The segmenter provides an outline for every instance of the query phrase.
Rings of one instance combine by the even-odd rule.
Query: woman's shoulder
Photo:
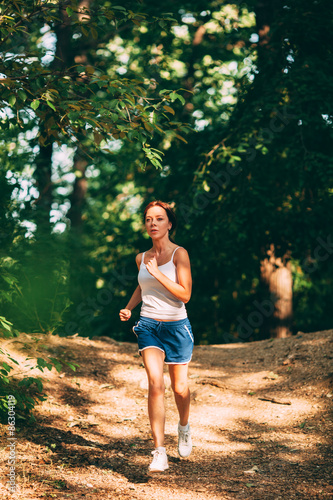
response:
[[[136,255],[135,260],[137,265],[140,266],[143,258],[143,255],[146,254],[149,256],[154,253],[153,252],[151,248],[145,251],[146,252],[141,252]]]
[[[140,252],[142,253],[137,254],[135,258],[136,263],[138,267],[140,267],[142,258],[144,252]]]
[[[173,250],[176,251],[176,250],[178,251],[174,253],[176,253],[180,252],[181,253],[187,252],[185,248],[179,245],[175,244],[174,243],[174,247]]]
[[[189,259],[189,256],[187,251],[184,247],[175,245],[174,250],[174,261],[179,260]]]
[[[138,253],[135,258],[136,261],[139,260],[141,261],[142,257],[144,254],[148,254],[150,253],[152,249],[150,247],[150,249],[143,252]]]

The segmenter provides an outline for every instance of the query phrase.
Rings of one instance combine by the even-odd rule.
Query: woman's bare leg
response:
[[[155,447],[156,448],[164,445],[165,414],[164,399],[165,390],[163,373],[164,361],[164,352],[156,348],[146,348],[141,352],[148,379],[148,411]]]
[[[174,394],[176,404],[178,409],[180,420],[180,425],[185,426],[187,425],[189,419],[190,405],[190,391],[188,385],[187,377],[188,373],[188,364],[173,365],[171,364],[167,366],[169,366],[169,371],[171,382],[172,387]]]

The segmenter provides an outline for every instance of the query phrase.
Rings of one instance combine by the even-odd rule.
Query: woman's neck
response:
[[[166,237],[161,239],[162,240],[154,240],[153,242],[153,246],[152,248],[155,254],[160,255],[167,252],[171,247],[172,243],[169,239],[167,235]]]

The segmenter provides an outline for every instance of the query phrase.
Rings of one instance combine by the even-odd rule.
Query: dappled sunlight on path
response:
[[[189,371],[191,395],[191,423],[194,445],[192,455],[184,461],[178,457],[176,430],[178,419],[167,367],[165,371],[166,443],[170,469],[165,473],[149,478],[147,471],[153,445],[147,413],[147,382],[145,372],[135,344],[115,342],[104,337],[92,339],[48,337],[48,352],[55,354],[62,352],[71,361],[81,365],[76,372],[66,369],[60,374],[55,371],[43,374],[44,386],[49,398],[36,409],[37,424],[19,430],[18,482],[20,489],[17,499],[57,498],[114,499],[204,500],[225,499],[323,499],[333,495],[330,464],[332,423],[330,419],[333,335],[330,331],[279,340],[217,346],[196,346]],[[6,346],[16,358],[21,356],[12,344]],[[1,459],[6,460],[6,448],[1,449]],[[2,483],[3,499],[9,498]],[[2,435],[7,432],[2,425]]]

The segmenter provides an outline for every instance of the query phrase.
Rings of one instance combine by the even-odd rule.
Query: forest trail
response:
[[[189,373],[191,395],[191,424],[194,448],[189,459],[179,459],[177,452],[177,413],[166,368],[166,446],[169,459],[169,471],[149,477],[147,471],[153,447],[147,413],[147,386],[145,372],[135,344],[117,342],[106,337],[48,337],[44,354],[60,355],[81,365],[75,373],[68,369],[61,372],[29,372],[43,377],[45,390],[49,397],[35,409],[37,424],[17,430],[16,465],[18,492],[12,495],[7,492],[5,476],[8,472],[6,442],[7,426],[1,425],[1,473],[0,492],[3,499],[69,499],[102,500],[106,499],[153,500],[320,499],[333,498],[332,471],[332,424],[333,330],[313,333],[300,333],[292,338],[268,340],[258,342],[195,347]],[[11,340],[6,347],[17,359],[26,359]]]

